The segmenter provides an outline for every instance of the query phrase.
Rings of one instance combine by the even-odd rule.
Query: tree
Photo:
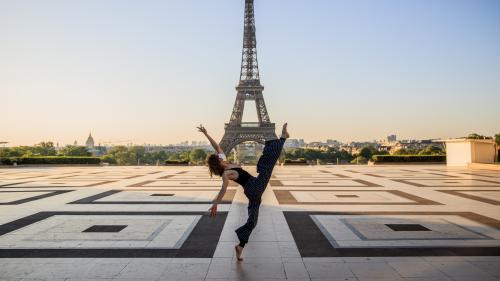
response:
[[[480,135],[476,133],[472,133],[468,135],[467,138],[468,139],[491,139],[491,137],[487,137],[482,135]]]
[[[32,155],[32,147],[22,146],[21,147],[17,147],[7,148],[0,150],[0,157],[17,157],[28,156]]]
[[[117,164],[117,162],[114,156],[114,155],[107,154],[102,157],[102,162],[110,164]]]
[[[143,146],[132,146],[129,150],[129,152],[133,153],[135,156],[135,164],[140,164],[141,161],[144,157],[146,153],[145,151],[145,147]]]
[[[287,149],[284,151],[285,159],[292,160],[297,160],[302,158],[309,160],[320,160],[321,163],[337,163],[337,159],[341,163],[349,162],[354,158],[348,151],[330,147],[326,150],[311,149],[297,148]]]
[[[67,146],[63,148],[60,152],[61,155],[68,156],[91,156],[92,154],[88,151],[86,147],[82,146],[67,145]]]
[[[368,161],[367,158],[364,157],[360,155],[358,156],[350,162],[353,164],[367,164]]]
[[[433,145],[431,145],[426,147],[420,151],[419,151],[418,155],[441,155],[445,154],[441,147]]]
[[[141,163],[146,164],[155,165],[158,163],[164,163],[166,159],[167,161],[168,156],[166,152],[162,150],[160,151],[154,151],[145,153],[145,154],[141,160]]]
[[[49,141],[50,142],[42,142],[38,144],[33,147],[33,154],[39,156],[55,156],[57,153],[55,148],[54,143]]]
[[[115,163],[118,165],[136,165],[137,163],[137,159],[135,153],[130,150],[125,146],[113,146],[103,158],[103,161],[110,163]]]
[[[177,153],[170,154],[167,160],[178,161],[188,161],[189,159],[190,151],[181,151],[179,152],[175,152]]]
[[[189,158],[191,163],[197,163],[204,160],[205,159],[207,155],[205,151],[202,149],[194,149],[190,151]]]
[[[116,163],[119,165],[135,165],[137,164],[136,160],[136,156],[133,152],[126,150],[128,151],[122,151],[118,152],[114,155],[115,157]]]
[[[404,148],[400,148],[402,149],[397,150],[392,154],[396,155],[408,155],[408,150]]]
[[[387,155],[391,154],[387,151],[383,150],[382,151],[378,151],[372,154],[374,155],[371,156],[378,155]]]
[[[374,155],[377,151],[377,149],[373,146],[364,146],[359,153],[359,155],[364,157],[366,159],[371,159],[372,155]]]

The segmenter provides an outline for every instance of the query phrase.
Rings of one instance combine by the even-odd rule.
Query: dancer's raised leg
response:
[[[287,129],[287,122],[283,125],[281,137],[277,139],[266,141],[263,153],[259,159],[257,166],[258,178],[261,183],[266,185],[270,178],[275,165],[281,153],[284,144],[286,140],[289,136]]]

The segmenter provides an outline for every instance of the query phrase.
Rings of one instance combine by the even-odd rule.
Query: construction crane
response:
[[[99,144],[111,144],[126,143],[131,143],[134,141],[132,140],[119,140],[117,141],[107,141],[99,142]]]

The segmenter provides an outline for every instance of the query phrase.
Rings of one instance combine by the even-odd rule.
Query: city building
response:
[[[85,146],[89,149],[93,149],[94,147],[94,140],[90,132],[89,135],[85,143]]]
[[[285,143],[284,147],[287,148],[300,148],[305,146],[305,143],[303,139],[288,139]]]
[[[397,141],[397,136],[394,134],[387,136],[387,142],[389,143],[393,143]]]
[[[326,143],[329,147],[333,147],[338,148],[341,146],[341,142],[340,142],[336,140],[328,139],[327,138]]]

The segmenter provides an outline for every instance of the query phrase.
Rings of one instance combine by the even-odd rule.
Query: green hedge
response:
[[[300,158],[296,159],[285,159],[284,164],[287,165],[306,165],[307,163],[306,159],[304,158]]]
[[[100,164],[102,158],[96,157],[80,157],[58,156],[42,156],[38,157],[18,157],[0,158],[0,164],[7,165],[12,165],[16,162],[18,165],[27,164],[33,164],[37,165],[44,164],[58,164],[62,165],[71,164],[75,165],[86,164]]]
[[[165,163],[167,165],[189,165],[189,160],[166,160]]]
[[[410,162],[446,162],[446,156],[444,155],[373,155],[372,160],[376,163],[400,163],[405,162],[403,163]]]

